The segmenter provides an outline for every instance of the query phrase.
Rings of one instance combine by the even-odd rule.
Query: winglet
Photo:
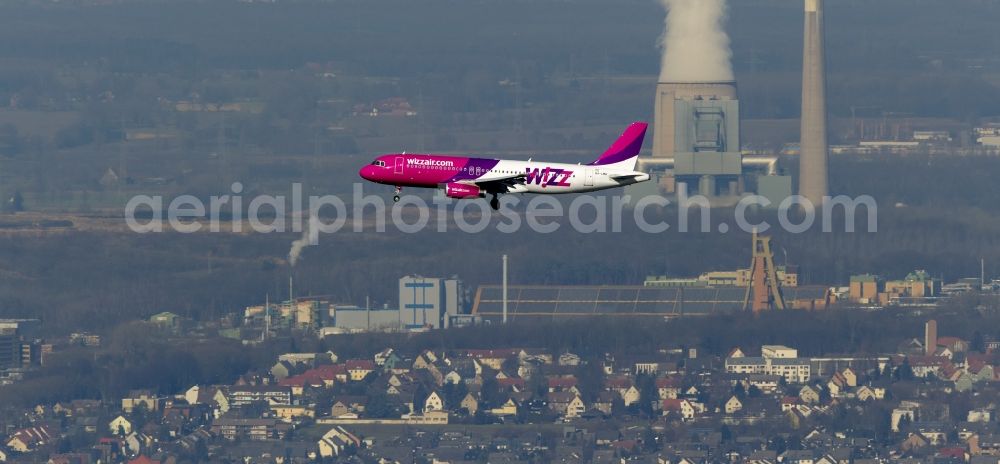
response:
[[[598,159],[589,165],[604,165],[615,164],[629,160],[637,157],[642,147],[648,124],[644,122],[633,122],[622,134]]]

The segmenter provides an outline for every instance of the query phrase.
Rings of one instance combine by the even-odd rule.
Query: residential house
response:
[[[725,403],[724,408],[726,414],[731,415],[743,409],[743,405],[741,401],[734,395]]]
[[[603,391],[598,394],[597,399],[593,402],[591,406],[593,410],[597,410],[606,415],[611,415],[613,411],[613,407],[614,399],[618,397],[616,393],[608,391]]]
[[[866,402],[872,400],[882,400],[885,396],[885,388],[879,387],[871,387],[866,385],[857,388],[855,392],[855,396],[859,401]]]
[[[497,378],[497,383],[501,391],[516,392],[521,392],[526,390],[526,380],[520,377],[508,377],[501,375],[504,373],[500,372]]]
[[[974,382],[974,377],[966,372],[962,372],[954,381],[955,390],[960,393],[965,392],[972,390]]]
[[[841,371],[841,376],[845,379],[847,387],[858,387],[857,379],[857,375],[852,369],[848,367]]]
[[[947,357],[927,356],[909,356],[907,359],[914,376],[923,378],[931,375],[938,376],[941,371],[947,366],[952,366],[950,361]]]
[[[374,361],[377,366],[383,367],[390,358],[394,357],[399,360],[399,357],[395,353],[394,349],[390,348],[386,348],[374,355]]]
[[[286,361],[279,361],[271,367],[270,372],[274,378],[280,380],[288,377],[295,372],[295,368],[290,362]]]
[[[752,386],[764,393],[768,393],[769,394],[777,391],[782,381],[782,377],[777,375],[761,374],[746,374],[743,378],[744,389],[748,390]]]
[[[127,414],[131,414],[135,407],[144,406],[147,411],[159,411],[163,403],[163,399],[158,397],[148,390],[134,390],[122,399],[122,410]]]
[[[917,412],[919,408],[919,404],[907,401],[902,401],[900,406],[894,409],[893,410],[890,417],[890,424],[892,432],[899,432],[901,428],[899,428],[901,421],[905,420],[911,423],[915,421],[917,417]]]
[[[119,415],[109,423],[108,428],[111,434],[123,437],[130,435],[133,431],[133,424],[128,419],[121,415]]]
[[[813,450],[787,450],[780,454],[777,460],[783,464],[816,464],[816,459]]]
[[[571,418],[578,417],[585,412],[586,407],[579,395],[571,392],[554,392],[547,395],[549,408],[553,411],[567,418]]]
[[[466,350],[466,356],[476,360],[481,364],[486,366],[494,370],[501,370],[505,361],[518,356],[518,350],[505,349],[503,350]]]
[[[211,428],[213,433],[227,440],[243,439],[253,441],[260,441],[278,439],[282,439],[290,428],[289,424],[284,423],[275,418],[228,418],[224,417],[213,421]]]
[[[356,359],[346,361],[345,365],[351,381],[358,381],[363,380],[366,376],[374,371],[376,366],[374,362],[370,360],[362,360]]]
[[[494,408],[489,411],[491,415],[498,416],[515,416],[517,413],[518,407],[516,403],[512,399],[508,399],[503,405],[498,408]]]
[[[5,443],[6,447],[11,450],[16,452],[25,453],[33,451],[42,446],[49,444],[59,438],[55,430],[45,425],[21,429],[16,431]]]
[[[641,395],[639,390],[636,388],[632,379],[628,377],[619,376],[621,377],[612,377],[605,380],[605,389],[616,392],[619,395],[626,406],[636,403],[640,400]]]
[[[228,402],[233,407],[237,407],[259,402],[270,404],[292,404],[292,391],[290,387],[277,385],[237,385],[230,388],[228,394]]]
[[[338,396],[334,401],[331,410],[330,417],[347,417],[351,416],[356,417],[364,412],[367,401],[367,398],[363,396]]]
[[[900,444],[900,449],[905,452],[911,452],[915,450],[928,447],[930,443],[928,439],[918,433],[910,433],[906,439]]]
[[[959,338],[950,336],[945,336],[943,337],[937,337],[937,343],[938,347],[946,348],[950,350],[954,353],[963,353],[968,351],[969,347],[969,342]]]
[[[465,396],[460,403],[460,407],[465,409],[470,415],[474,415],[478,410],[479,406],[479,402],[477,398],[473,393],[469,392]]]
[[[138,455],[150,447],[155,441],[148,435],[144,433],[131,433],[123,439],[123,447],[127,454],[131,456]]]
[[[783,376],[788,383],[805,383],[810,379],[811,371],[810,360],[806,358],[784,357],[742,357],[738,358],[726,358],[725,363],[725,372],[733,374],[766,374]]]
[[[781,412],[787,412],[793,410],[797,406],[801,404],[801,400],[799,397],[785,396],[780,401]]]
[[[655,383],[658,393],[659,399],[676,399],[680,393],[682,385],[682,381],[681,377],[669,376],[667,377],[661,377],[656,379]]]
[[[274,417],[278,418],[287,423],[291,423],[297,419],[308,418],[315,418],[315,410],[312,406],[298,405],[282,405],[271,405],[269,408]]]
[[[803,403],[808,404],[814,404],[819,403],[821,398],[820,393],[818,389],[812,386],[807,385],[802,387],[799,391],[799,398]]]
[[[334,458],[338,456],[342,453],[349,447],[359,447],[362,441],[355,435],[349,432],[340,426],[336,426],[324,434],[318,442],[319,455],[323,458]]]
[[[747,464],[778,464],[777,453],[773,450],[757,450],[752,453],[747,459]]]
[[[556,392],[569,391],[577,394],[581,393],[577,387],[578,382],[575,376],[569,375],[567,376],[550,376],[547,380],[548,392]]]
[[[575,366],[579,365],[581,360],[579,356],[572,353],[567,352],[560,355],[558,359],[558,364],[561,366]]]
[[[691,420],[695,418],[696,410],[692,403],[688,400],[684,399],[667,399],[663,401],[662,411],[664,415],[668,415],[672,414],[677,415],[684,420]]]
[[[429,394],[426,399],[423,406],[423,412],[426,413],[432,411],[444,411],[444,403],[442,397],[435,391]]]

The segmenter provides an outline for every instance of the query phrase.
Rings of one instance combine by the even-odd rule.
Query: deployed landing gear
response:
[[[499,208],[499,203],[498,198],[496,194],[494,194],[491,199],[489,204],[493,210],[498,210]]]
[[[394,202],[399,202],[400,200],[400,193],[402,189],[400,186],[396,186],[395,189],[393,199]]]

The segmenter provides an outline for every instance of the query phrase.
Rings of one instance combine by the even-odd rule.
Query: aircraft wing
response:
[[[648,176],[648,174],[642,173],[625,173],[623,174],[613,174],[609,175],[610,178],[615,180],[630,179],[634,179],[645,176]]]
[[[610,178],[620,183],[624,183],[628,184],[642,182],[649,180],[650,178],[649,174],[645,173],[637,172],[628,173],[614,174],[609,175]]]
[[[487,193],[506,193],[510,192],[512,187],[524,184],[526,179],[526,173],[519,173],[500,178],[495,178],[475,182],[475,184]]]

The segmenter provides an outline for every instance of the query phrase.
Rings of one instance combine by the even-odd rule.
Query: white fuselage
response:
[[[648,180],[649,174],[613,165],[594,165],[555,163],[536,161],[500,160],[498,164],[474,180],[480,182],[508,178],[513,174],[526,174],[525,183],[511,187],[511,192],[521,193],[523,192],[551,194],[588,192],[624,186]]]

